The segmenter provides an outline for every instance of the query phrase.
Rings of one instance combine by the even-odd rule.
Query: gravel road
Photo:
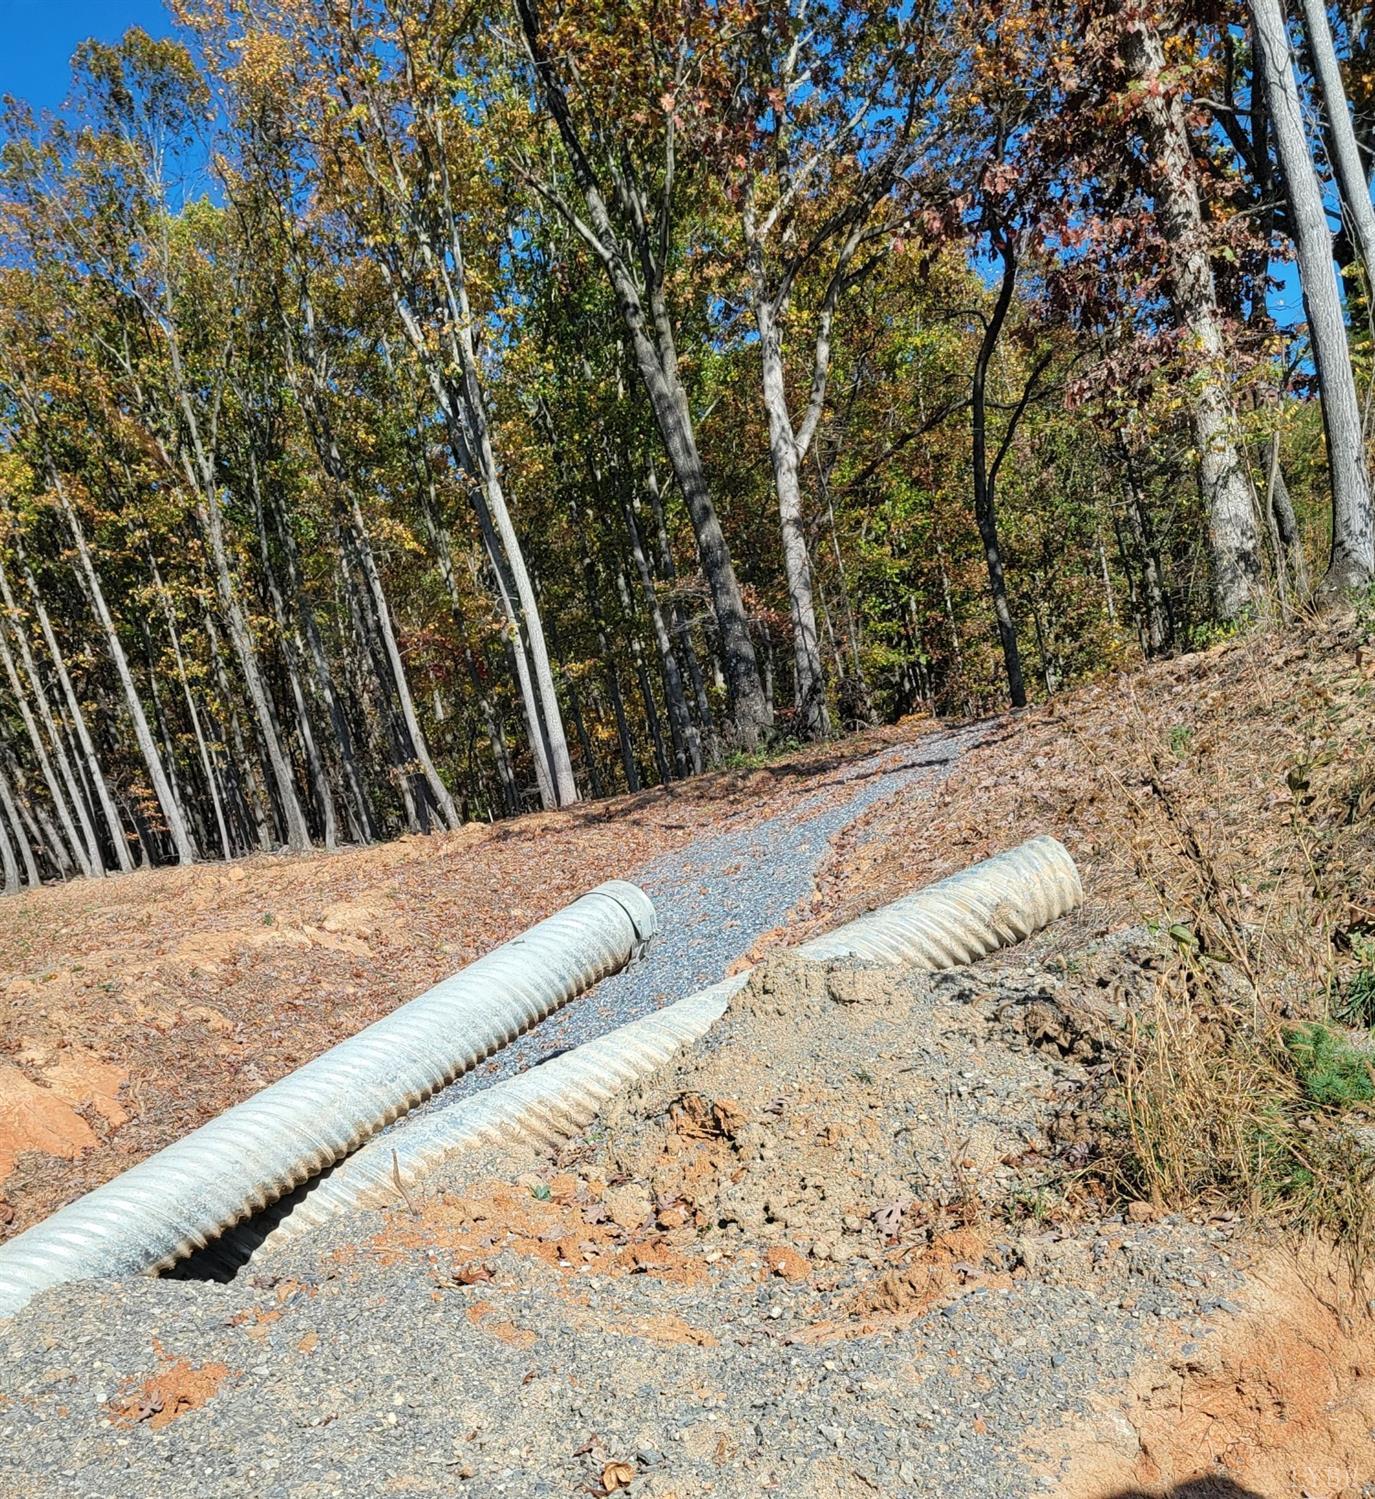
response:
[[[975,724],[925,737],[918,742],[869,755],[833,773],[830,786],[771,818],[698,840],[625,876],[645,889],[655,904],[660,932],[647,955],[629,969],[602,982],[429,1102],[428,1108],[439,1108],[562,1051],[597,1037],[717,981],[764,934],[784,924],[795,907],[812,892],[813,880],[832,842],[878,801],[920,782],[934,795],[960,755],[987,734],[987,725]]]

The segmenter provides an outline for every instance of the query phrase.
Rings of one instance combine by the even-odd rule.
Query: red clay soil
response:
[[[269,856],[74,882],[4,899],[0,915],[0,1239],[15,1233],[317,1055],[605,879],[630,875],[648,859],[724,826],[760,819],[827,787],[850,759],[930,732],[928,721],[862,736],[753,771],[718,773],[672,788],[435,836],[305,857]]]
[[[1370,1433],[1375,1427],[1375,1358],[1367,1299],[1371,1286],[1353,1286],[1347,1268],[1327,1250],[1307,1245],[1264,1254],[1248,1272],[1241,1315],[1224,1323],[1216,1336],[1188,1346],[1166,1362],[1145,1367],[1138,1373],[1126,1398],[1104,1397],[1098,1420],[1076,1424],[1052,1445],[1070,1456],[1069,1471],[1056,1491],[1061,1499],[1169,1499],[1184,1495],[1237,1499],[1363,1499],[1370,1491]]]
[[[225,1364],[216,1362],[194,1365],[182,1358],[172,1359],[167,1357],[155,1338],[152,1348],[159,1359],[159,1370],[140,1383],[131,1383],[109,1407],[112,1418],[117,1424],[127,1426],[145,1422],[152,1428],[157,1429],[206,1404],[233,1372]]]

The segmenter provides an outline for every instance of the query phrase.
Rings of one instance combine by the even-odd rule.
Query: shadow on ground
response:
[[[1116,1491],[1103,1495],[1101,1499],[1268,1499],[1265,1495],[1240,1485],[1226,1477],[1208,1477],[1188,1481],[1165,1490],[1150,1491],[1136,1488]]]

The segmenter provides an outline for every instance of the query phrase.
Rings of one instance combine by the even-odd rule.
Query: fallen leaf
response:
[[[880,1207],[872,1215],[876,1228],[886,1237],[897,1237],[906,1208],[906,1204],[895,1200]]]
[[[601,1480],[604,1492],[609,1495],[629,1486],[635,1476],[635,1469],[631,1464],[613,1461],[606,1464],[602,1471]]]

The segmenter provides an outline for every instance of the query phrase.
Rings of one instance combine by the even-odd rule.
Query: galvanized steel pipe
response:
[[[653,905],[637,886],[612,880],[204,1126],[0,1246],[0,1316],[10,1315],[45,1287],[83,1278],[110,1278],[164,1268],[337,1161],[384,1127],[608,974],[622,968],[657,931]]]
[[[361,1148],[299,1194],[283,1217],[265,1231],[245,1223],[230,1238],[222,1264],[227,1275],[260,1247],[272,1252],[335,1215],[360,1208],[397,1202],[397,1176],[407,1189],[448,1156],[480,1144],[523,1138],[538,1144],[554,1144],[585,1127],[614,1092],[660,1069],[676,1051],[705,1034],[748,980],[748,970],[461,1101],[407,1121]],[[1082,900],[1082,886],[1072,858],[1057,840],[1043,835],[852,921],[791,951],[811,962],[855,958],[934,970],[962,965],[1021,940],[1074,909]]]
[[[624,1087],[659,1070],[676,1052],[703,1036],[727,1009],[731,997],[749,981],[746,971],[445,1107],[425,1112],[376,1137],[288,1199],[264,1217],[276,1222],[244,1222],[197,1256],[199,1273],[227,1279],[252,1255],[279,1249],[338,1215],[360,1208],[393,1205],[412,1186],[449,1156],[477,1146],[523,1139],[539,1146],[553,1146],[579,1132],[594,1119],[604,1103]]]
[[[1053,837],[1043,835],[981,862],[801,945],[797,953],[809,959],[856,957],[878,962],[899,962],[931,970],[963,965],[1025,938],[1076,907],[1084,899],[1080,877],[1069,852]]]

